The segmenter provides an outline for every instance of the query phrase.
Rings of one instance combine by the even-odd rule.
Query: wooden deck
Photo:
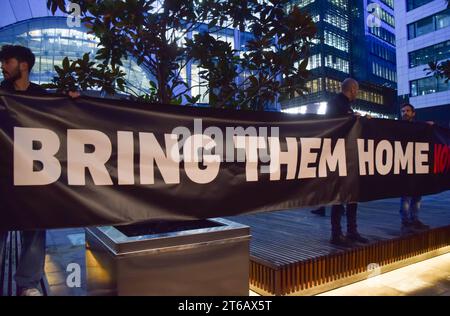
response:
[[[250,226],[252,237],[251,243],[250,286],[255,292],[266,295],[312,295],[367,278],[374,268],[384,272],[450,251],[450,191],[436,195],[424,197],[420,216],[421,220],[432,227],[429,231],[407,236],[401,236],[399,212],[399,199],[392,199],[361,203],[358,210],[358,223],[360,233],[371,240],[367,245],[356,244],[351,249],[330,245],[330,207],[327,208],[327,217],[322,217],[312,214],[307,210],[292,210],[233,217],[229,219]],[[344,233],[346,225],[344,216],[342,222]]]
[[[420,216],[422,221],[432,226],[429,231],[409,236],[400,236],[399,199],[383,200],[360,204],[358,212],[359,231],[371,241],[369,245],[356,245],[352,248],[337,247],[330,244],[330,208],[327,208],[327,217],[320,217],[310,213],[309,209],[271,212],[232,217],[228,219],[251,226],[252,237],[250,247],[251,256],[249,284],[252,290],[263,295],[309,295],[319,293],[367,278],[373,271],[368,270],[369,265],[379,267],[381,272],[387,271],[450,251],[450,191],[436,195],[424,197]],[[53,257],[52,265],[46,265],[50,272],[41,283],[41,288],[44,294],[59,295],[83,295],[85,289],[77,289],[77,292],[60,286],[60,275],[65,276],[65,268],[69,262],[77,262],[84,268],[84,246],[73,247],[66,235],[75,234],[70,230],[55,230],[50,233],[61,239],[48,239],[48,251]],[[0,295],[17,295],[17,289],[13,277],[20,254],[21,237],[17,232],[9,233],[3,262],[0,262]],[[55,270],[55,263],[61,264],[60,273]],[[345,229],[345,215],[342,224]],[[47,284],[54,284],[53,288]]]

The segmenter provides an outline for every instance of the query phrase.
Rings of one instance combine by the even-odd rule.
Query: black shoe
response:
[[[324,207],[320,207],[320,208],[312,210],[311,209],[311,213],[324,217],[326,214],[326,209]]]
[[[413,224],[410,222],[402,222],[401,231],[402,235],[407,235],[412,234],[416,232],[414,229]]]
[[[362,243],[369,243],[369,239],[363,237],[358,233],[349,233],[351,234],[347,234],[346,238],[351,241]]]
[[[352,244],[344,235],[340,234],[341,235],[334,235],[330,240],[330,242],[331,244],[343,247],[351,247],[352,245]]]
[[[420,220],[416,219],[418,220],[414,220],[411,224],[411,227],[412,225],[413,229],[422,230],[426,230],[430,229],[430,226],[427,225],[423,223]]]

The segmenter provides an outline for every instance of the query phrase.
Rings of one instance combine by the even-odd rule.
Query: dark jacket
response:
[[[327,107],[327,114],[326,112],[327,117],[336,117],[350,115],[354,113],[354,112],[351,107],[351,103],[349,99],[343,93],[339,93],[339,94],[329,101]]]
[[[27,90],[23,91],[24,92],[39,94],[47,94],[46,90],[39,85],[36,84],[31,82]],[[0,87],[0,88],[8,91],[9,92],[16,92],[16,91],[12,82],[5,80],[1,82]]]

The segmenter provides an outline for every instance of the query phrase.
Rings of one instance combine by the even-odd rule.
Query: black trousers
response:
[[[333,205],[331,209],[331,219],[332,235],[335,236],[342,234],[341,221],[342,216],[345,211],[347,218],[347,234],[357,234],[357,203],[350,203],[346,205],[346,210],[344,209],[344,205]]]

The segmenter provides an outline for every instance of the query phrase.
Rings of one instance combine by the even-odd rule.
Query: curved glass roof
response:
[[[0,12],[2,13],[0,16],[0,28],[19,22],[30,19],[34,18],[47,17],[53,17],[52,13],[47,9],[46,4],[47,0],[2,0],[0,3]],[[54,15],[59,16],[63,16],[63,13],[58,12]]]
[[[25,46],[30,48],[36,56],[36,62],[30,77],[31,81],[41,84],[50,82],[56,74],[54,70],[55,65],[61,65],[63,58],[76,59],[80,57],[85,53],[90,53],[93,60],[97,48],[98,40],[95,36],[88,34],[83,27],[68,27],[66,18],[60,14],[53,15],[46,9],[46,0],[18,0],[10,1],[0,1],[0,9],[3,14],[0,15],[0,45],[12,44]],[[137,65],[135,61],[130,59],[123,61],[123,70],[126,74],[126,79],[134,91],[147,91],[149,87],[148,81],[151,76],[146,70]],[[0,80],[3,77],[0,72]]]

